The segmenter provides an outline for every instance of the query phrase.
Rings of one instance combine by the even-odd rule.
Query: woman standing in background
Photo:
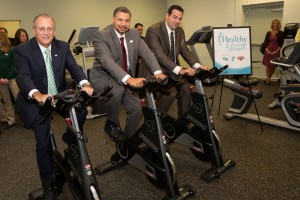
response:
[[[15,57],[14,51],[10,41],[6,34],[2,32],[0,32],[0,95],[2,99],[1,104],[3,104],[1,113],[1,122],[3,122],[7,123],[7,125],[6,129],[12,127],[17,124],[16,123],[15,117],[10,94],[9,89],[9,85],[10,79],[14,79],[16,78]]]
[[[271,25],[271,31],[268,31],[266,34],[264,43],[266,44],[266,48],[264,53],[263,60],[262,64],[266,66],[266,77],[265,84],[269,85],[270,83],[271,78],[274,73],[276,65],[270,63],[271,60],[280,57],[280,50],[283,45],[284,41],[284,35],[283,31],[280,30],[281,26],[281,21],[277,19],[273,19]]]
[[[27,31],[24,29],[20,28],[16,31],[15,36],[15,42],[14,46],[18,46],[17,45],[26,43],[28,40],[29,39]]]

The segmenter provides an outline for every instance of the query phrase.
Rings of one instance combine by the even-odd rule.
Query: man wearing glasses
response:
[[[17,98],[15,110],[23,122],[26,127],[30,127],[34,132],[36,140],[36,151],[37,161],[44,192],[44,199],[58,199],[55,189],[54,182],[54,174],[50,133],[51,114],[39,115],[39,108],[37,102],[44,103],[48,96],[52,96],[65,90],[67,86],[65,76],[66,70],[70,71],[71,77],[91,96],[94,90],[90,85],[82,69],[76,62],[70,50],[69,45],[65,42],[55,39],[55,20],[47,14],[40,14],[33,19],[33,30],[35,37],[23,45],[20,45],[15,48],[16,55],[17,81],[20,91]],[[81,126],[82,128],[83,119]]]

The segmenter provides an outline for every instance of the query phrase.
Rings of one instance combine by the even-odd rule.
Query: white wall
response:
[[[32,20],[37,14],[45,12],[52,16],[56,21],[57,28],[56,33],[56,37],[67,42],[74,28],[78,30],[74,38],[73,42],[75,42],[78,36],[79,32],[81,26],[92,25],[97,25],[102,28],[111,23],[113,12],[114,9],[119,6],[124,6],[128,7],[132,14],[132,28],[136,22],[140,22],[144,24],[145,28],[153,23],[162,19],[166,9],[166,2],[161,0],[129,0],[125,1],[119,0],[51,0],[13,0],[9,1],[5,0],[0,0],[1,10],[1,20],[21,20],[21,26],[26,29],[31,38],[33,36],[32,31]]]
[[[284,5],[283,18],[283,22],[284,24],[287,23],[299,22],[300,24],[300,13],[299,15],[300,1],[298,0],[284,0]]]
[[[13,0],[9,1],[5,0],[0,0],[1,10],[0,14],[1,20],[21,20],[21,27],[28,31],[29,37],[33,37],[32,28],[32,21],[37,14],[46,12],[56,20],[56,37],[61,40],[68,41],[73,30],[76,29],[77,31],[71,43],[71,45],[77,42],[78,35],[82,26],[96,25],[102,28],[111,23],[114,9],[120,6],[126,6],[132,13],[131,27],[134,27],[135,23],[139,22],[143,24],[145,29],[152,24],[163,19],[166,9],[166,2],[161,0],[129,0],[125,1],[119,0],[51,0]],[[82,54],[74,56],[79,65],[83,65]],[[93,58],[87,58],[86,67],[89,68],[92,66]]]
[[[300,22],[299,8],[300,4],[299,0],[283,0],[279,1],[269,0],[236,0],[238,4],[243,5],[251,5],[269,3],[280,2],[284,2],[283,17],[282,25],[283,23],[283,25],[287,23],[296,22]],[[238,12],[241,13],[241,6],[240,6],[238,7],[237,8]]]
[[[272,0],[214,0],[210,1],[204,0],[131,0],[124,1],[120,0],[53,0],[49,1],[43,0],[0,0],[1,10],[1,20],[21,20],[21,26],[29,32],[30,37],[32,37],[32,21],[35,15],[42,12],[47,12],[56,19],[57,25],[57,29],[56,34],[57,38],[67,41],[73,29],[77,29],[77,33],[73,39],[72,43],[76,42],[79,32],[80,26],[91,25],[97,25],[102,28],[111,23],[112,13],[116,7],[123,5],[129,8],[132,13],[132,26],[137,22],[143,23],[145,31],[152,24],[163,19],[167,9],[170,5],[177,4],[182,6],[185,11],[182,25],[186,34],[186,39],[189,39],[193,32],[205,25],[210,25],[214,27],[226,26],[228,24],[233,24],[233,26],[241,26],[245,25],[245,14],[242,7],[244,5],[250,5],[274,2],[280,2]],[[299,8],[300,0],[284,0],[283,20],[282,24],[293,22],[300,22]],[[197,45],[196,49],[200,52],[202,64],[212,66],[212,62],[204,45]],[[188,64],[182,62],[184,67]]]
[[[184,28],[186,36],[186,40],[188,40],[194,32],[200,28],[205,25],[209,25],[215,27],[226,27],[228,23],[235,25],[235,0],[214,0],[210,1],[204,0],[191,0],[187,1],[179,0],[167,0],[167,7],[176,4],[182,6],[184,10],[184,14],[183,19],[181,25]],[[200,57],[201,64],[206,66],[212,67],[213,65],[212,61],[204,44],[196,44],[195,47],[197,52]],[[183,66],[188,66],[182,59],[180,61]]]

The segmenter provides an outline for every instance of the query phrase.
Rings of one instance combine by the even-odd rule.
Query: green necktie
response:
[[[48,93],[54,95],[58,94],[55,82],[54,74],[52,64],[51,58],[51,54],[50,49],[46,49],[45,51],[46,57],[45,61],[47,74],[48,82]]]

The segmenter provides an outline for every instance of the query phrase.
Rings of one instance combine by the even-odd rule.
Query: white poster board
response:
[[[251,36],[250,27],[218,27],[213,29],[213,39],[214,61],[214,66],[218,68],[228,65],[228,68],[223,72],[219,75],[252,75],[252,66],[251,43]]]

